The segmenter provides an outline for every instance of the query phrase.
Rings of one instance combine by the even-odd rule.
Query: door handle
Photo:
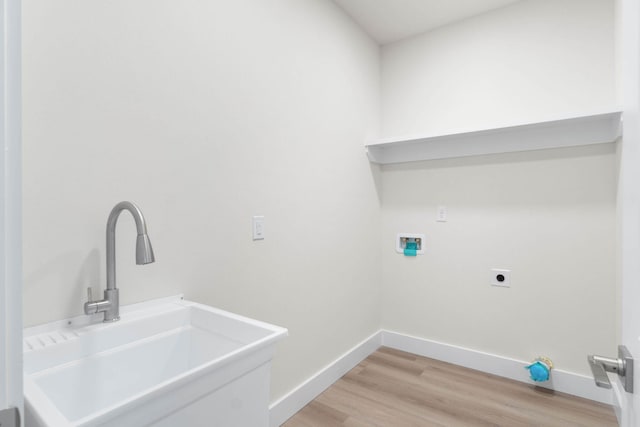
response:
[[[588,355],[588,361],[591,369],[597,386],[609,389],[612,387],[606,372],[617,373],[621,378],[626,392],[633,393],[633,378],[634,374],[633,365],[633,358],[626,347],[621,344],[618,348],[618,357],[617,359],[594,355]]]

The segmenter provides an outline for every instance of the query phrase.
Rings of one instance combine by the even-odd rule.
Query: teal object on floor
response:
[[[404,255],[407,256],[414,256],[414,258],[417,254],[417,243],[415,242],[407,242],[404,251]]]
[[[547,364],[540,360],[536,360],[535,362],[525,367],[525,368],[529,370],[530,375],[531,379],[537,382],[541,382],[549,380],[550,372],[550,368]]]

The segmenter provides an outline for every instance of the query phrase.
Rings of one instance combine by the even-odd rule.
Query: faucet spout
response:
[[[106,238],[107,254],[106,252],[107,284],[107,290],[116,289],[115,258],[115,232],[116,224],[120,214],[124,210],[128,210],[132,215],[135,221],[137,233],[136,250],[136,264],[141,265],[151,263],[155,261],[153,250],[147,233],[146,222],[142,213],[139,207],[133,203],[127,201],[123,201],[115,205],[110,214],[107,221]]]
[[[136,246],[136,264],[140,265],[144,265],[155,262],[155,259],[153,249],[149,238],[147,234],[137,235]]]
[[[136,264],[141,265],[151,263],[155,261],[154,253],[147,232],[146,223],[143,215],[138,206],[128,201],[124,201],[117,204],[110,213],[107,221],[106,236],[106,258],[107,280],[106,288],[104,292],[104,299],[99,301],[91,301],[91,296],[84,307],[85,314],[94,314],[100,312],[104,312],[104,322],[111,322],[119,320],[119,291],[116,286],[115,263],[115,230],[117,221],[119,216],[122,211],[127,210],[131,213],[135,221],[137,231],[136,248]]]

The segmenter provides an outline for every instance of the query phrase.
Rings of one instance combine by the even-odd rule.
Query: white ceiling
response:
[[[340,6],[370,35],[380,44],[385,44],[422,33],[441,26],[514,3],[521,0],[333,0]]]

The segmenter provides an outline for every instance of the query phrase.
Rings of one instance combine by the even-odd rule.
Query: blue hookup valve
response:
[[[529,365],[524,368],[528,369],[530,374],[531,379],[537,382],[541,382],[549,380],[550,375],[550,371],[553,367],[553,363],[549,358],[545,357],[538,357]]]

